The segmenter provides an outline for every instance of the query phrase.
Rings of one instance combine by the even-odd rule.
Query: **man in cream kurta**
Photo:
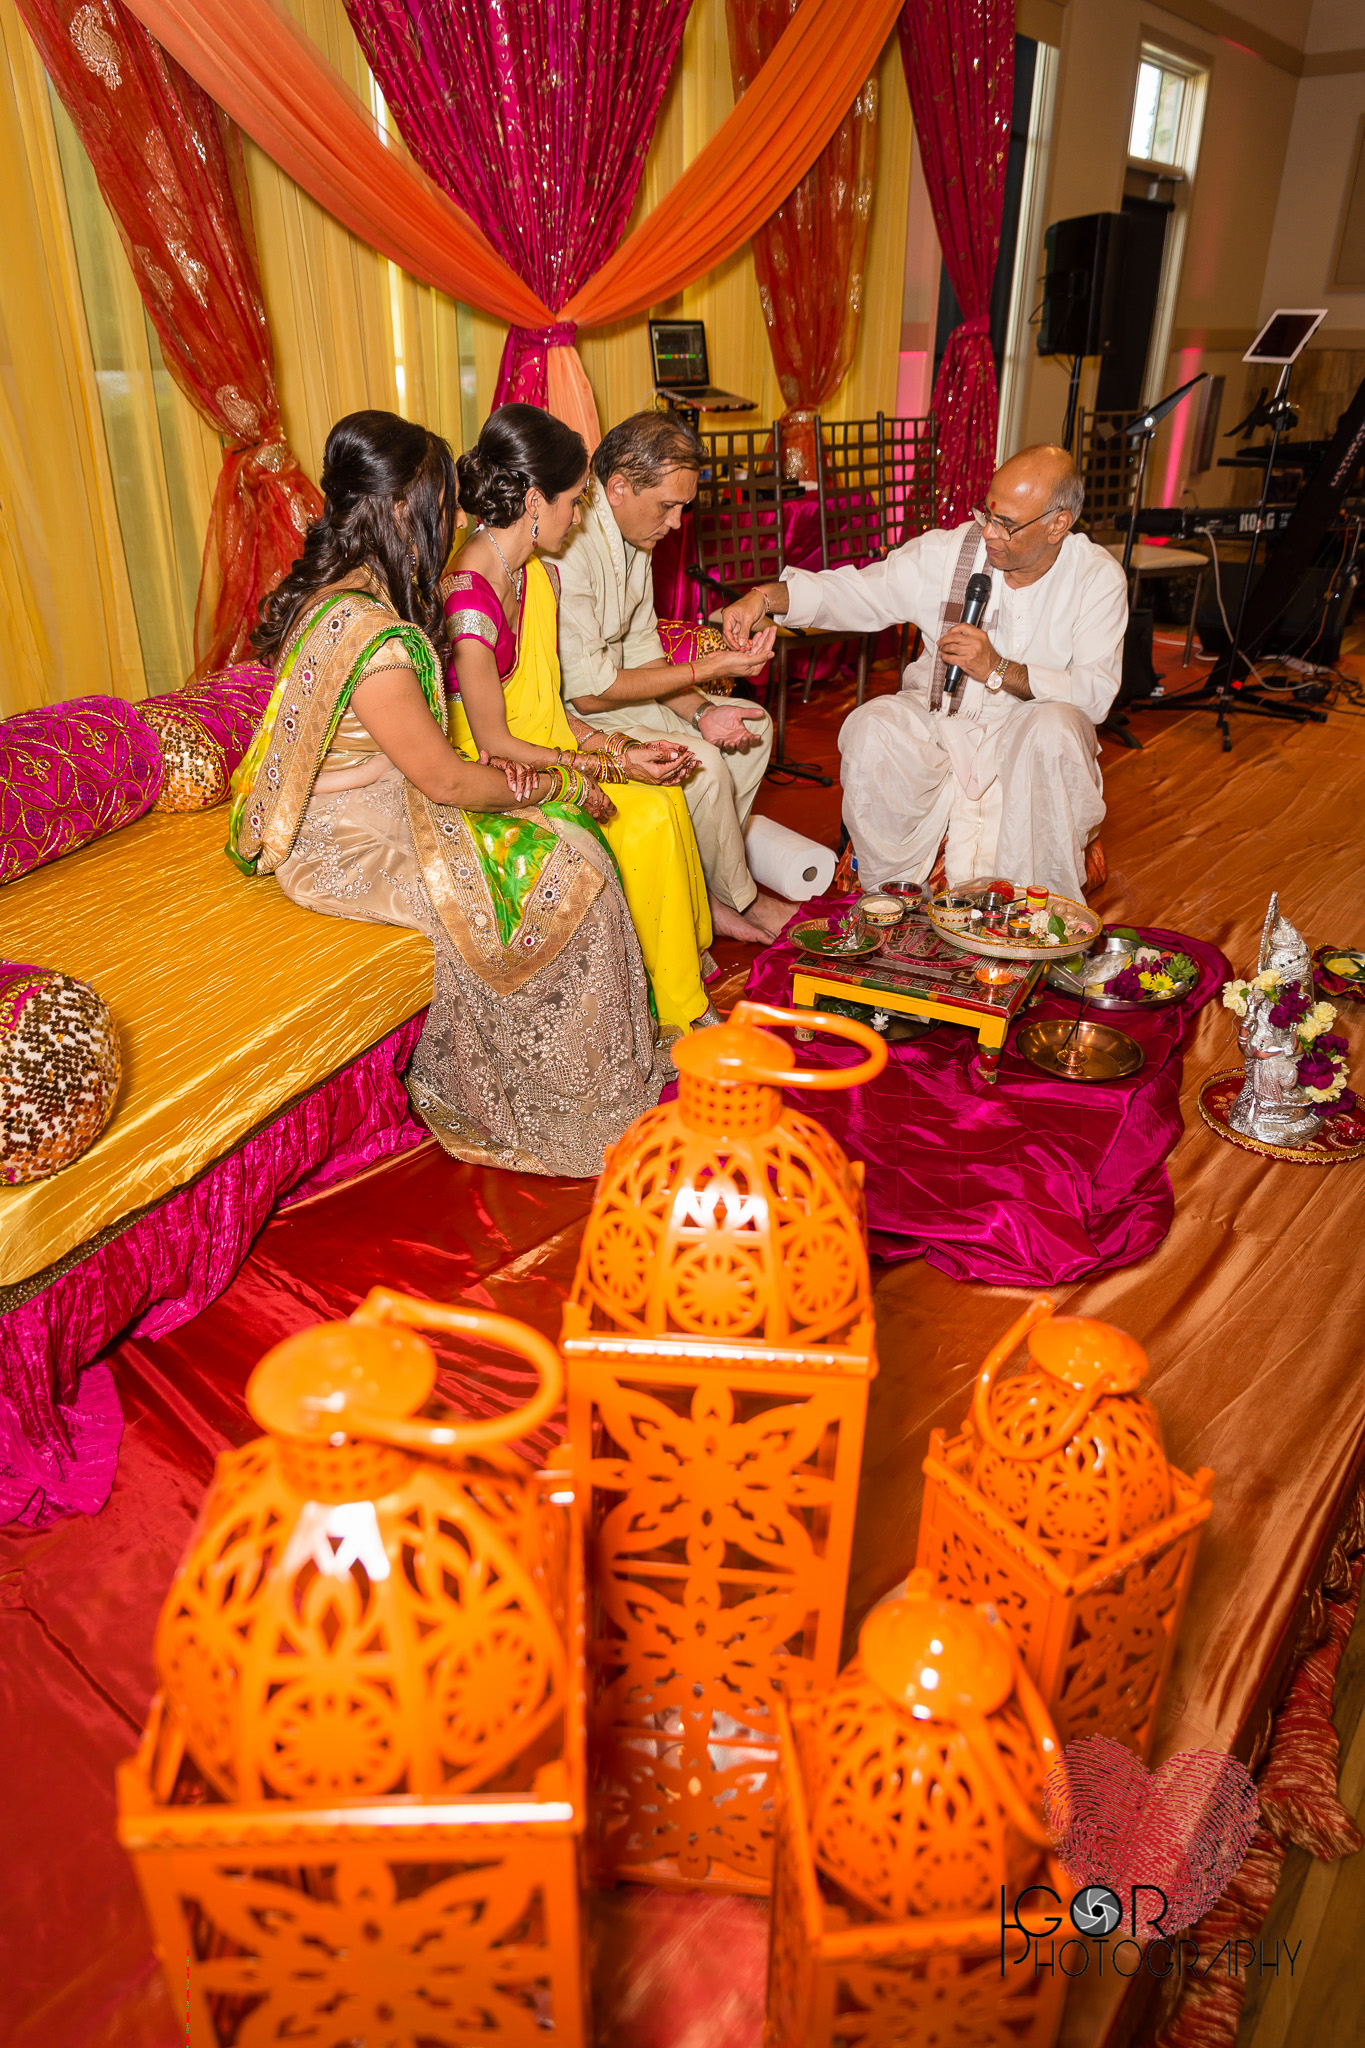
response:
[[[791,909],[757,888],[746,862],[744,831],[770,757],[773,731],[766,712],[749,700],[708,699],[703,685],[715,678],[759,673],[769,658],[773,635],[765,632],[741,653],[728,648],[692,663],[670,664],[659,636],[653,594],[653,547],[677,524],[696,491],[702,444],[676,419],[653,413],[634,416],[610,431],[594,454],[591,484],[580,528],[570,536],[560,559],[559,650],[564,700],[577,716],[597,727],[685,741],[699,764],[681,785],[691,816],[718,934],[765,943],[780,930]]]
[[[921,535],[873,565],[818,573],[787,570],[782,585],[752,591],[726,614],[727,638],[738,647],[767,611],[791,625],[860,633],[910,621],[922,631],[924,651],[904,672],[900,694],[871,700],[850,714],[841,731],[843,813],[865,887],[929,878],[946,831],[946,872],[950,886],[995,873],[1078,899],[1086,883],[1086,850],[1105,814],[1096,732],[1118,693],[1127,613],[1127,580],[1111,555],[1070,529],[1081,505],[1081,481],[1064,449],[1027,448],[1003,466],[989,486],[983,519]],[[965,544],[972,570],[990,574],[991,594],[978,627],[947,624],[944,616]],[[938,656],[965,670],[957,694],[930,708]]]

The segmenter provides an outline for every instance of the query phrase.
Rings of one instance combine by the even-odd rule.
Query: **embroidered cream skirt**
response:
[[[324,914],[415,928],[432,940],[435,984],[428,1019],[405,1081],[415,1109],[448,1152],[458,1158],[520,1170],[587,1179],[601,1171],[604,1153],[635,1119],[655,1104],[672,1067],[656,1040],[643,961],[618,879],[594,837],[557,821],[554,827],[606,880],[557,956],[514,993],[494,991],[469,966],[432,907],[404,810],[404,777],[392,768],[376,783],[310,799],[292,851],[275,875],[292,902]]]

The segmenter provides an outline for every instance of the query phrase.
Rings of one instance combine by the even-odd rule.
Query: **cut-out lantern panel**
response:
[[[886,1046],[864,1026],[830,1017],[819,1024],[866,1051],[855,1067],[809,1072],[760,1023],[810,1026],[812,1017],[741,1002],[729,1022],[678,1044],[679,1098],[639,1119],[613,1150],[600,1181],[563,1326],[575,1484],[591,1522],[592,1614],[589,1657],[593,1866],[598,1876],[763,1893],[770,1883],[777,1694],[830,1683],[837,1667],[874,1340],[860,1172],[814,1121],[783,1105],[781,1089],[850,1087],[882,1070]]]
[[[858,1655],[828,1694],[779,1708],[783,1763],[771,1925],[766,2040],[770,2048],[882,2048],[950,2040],[955,2048],[1051,2048],[1060,2020],[1066,1980],[1028,1967],[1002,1968],[1001,1897],[1013,1903],[1034,1884],[1048,1884],[1061,1900],[1073,1890],[1049,1855],[1041,1808],[1044,1776],[1060,1752],[1049,1718],[995,1613],[941,1599],[926,1573],[915,1572],[903,1597],[874,1609],[862,1628]]]
[[[931,1436],[917,1558],[956,1599],[993,1602],[1005,1620],[1064,1742],[1090,1734],[1109,1735],[1147,1756],[1186,1598],[1213,1475],[1203,1468],[1190,1479],[1165,1459],[1158,1415],[1137,1389],[1147,1370],[1146,1354],[1128,1335],[1098,1320],[1054,1317],[1050,1301],[1035,1300],[984,1361],[964,1429],[951,1439],[938,1429]],[[1000,1379],[999,1370],[1026,1336],[1032,1367]]]
[[[559,1356],[542,1337],[503,1316],[440,1307],[376,1289],[348,1323],[309,1329],[266,1355],[250,1379],[247,1403],[268,1435],[220,1458],[196,1536],[164,1605],[155,1646],[162,1687],[137,1757],[119,1771],[120,1837],[131,1852],[174,2001],[185,2006],[191,2048],[251,2048],[303,2039],[402,2048],[464,2048],[465,2042],[584,2044],[587,2033],[577,1877],[585,1810],[581,1534],[568,1475],[537,1472],[507,1446],[545,1422],[563,1392]],[[486,1421],[429,1419],[436,1360],[418,1325],[511,1348],[539,1369],[540,1390],[523,1409]]]

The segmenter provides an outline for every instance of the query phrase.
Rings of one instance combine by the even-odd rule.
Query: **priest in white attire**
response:
[[[864,887],[929,879],[945,836],[948,884],[997,875],[1079,899],[1087,881],[1087,852],[1105,814],[1096,732],[1118,692],[1128,605],[1124,571],[1106,551],[1072,530],[1083,504],[1083,482],[1066,450],[1040,444],[1021,451],[1000,467],[972,518],[954,530],[929,530],[868,567],[812,572],[787,568],[780,583],[757,586],[726,611],[724,631],[738,651],[770,620],[854,635],[908,622],[920,628],[924,651],[904,672],[900,693],[871,700],[852,712],[841,729],[843,812]],[[978,625],[960,624],[965,583],[973,572],[989,573],[992,592]],[[955,695],[942,688],[950,663],[964,671]],[[1091,856],[1091,883],[1103,878],[1102,862]]]

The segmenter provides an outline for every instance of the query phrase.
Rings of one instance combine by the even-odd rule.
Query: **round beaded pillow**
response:
[[[274,686],[273,671],[258,663],[241,663],[190,686],[139,702],[134,708],[159,741],[165,768],[164,782],[154,808],[164,813],[211,808],[227,798],[231,776],[245,753]]]
[[[73,1163],[94,1142],[111,1117],[121,1078],[121,1056],[115,1022],[107,1005],[90,986],[69,976],[35,966],[0,962],[0,1185],[14,1185],[46,1177]]]

